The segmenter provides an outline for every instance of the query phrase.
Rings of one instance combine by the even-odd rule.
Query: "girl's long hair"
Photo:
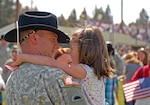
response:
[[[104,77],[113,77],[113,72],[115,71],[110,65],[110,60],[108,55],[107,46],[103,36],[99,28],[95,26],[88,26],[84,28],[77,31],[72,35],[75,37],[79,37],[74,39],[77,39],[74,41],[78,43],[79,51],[79,62],[83,64],[86,64],[94,68],[94,72],[97,76],[99,80],[100,79]]]

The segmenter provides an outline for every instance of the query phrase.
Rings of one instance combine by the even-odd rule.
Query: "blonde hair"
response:
[[[130,63],[135,63],[139,64],[142,63],[139,59],[138,61],[137,52],[133,51],[130,52],[128,52],[125,56],[125,64]]]
[[[108,55],[107,46],[103,36],[99,28],[95,26],[90,26],[92,25],[88,26],[87,26],[84,28],[76,30],[72,36],[77,38],[74,38],[74,42],[78,43],[79,51],[79,62],[85,64],[86,64],[94,68],[94,72],[97,76],[99,80],[101,78],[104,77],[113,77],[113,73],[114,69],[111,68],[110,64],[110,60]]]

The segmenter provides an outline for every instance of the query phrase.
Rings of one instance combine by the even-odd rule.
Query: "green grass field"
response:
[[[124,97],[122,85],[123,85],[123,81],[119,81],[118,79],[118,86],[119,84],[118,88],[119,86],[118,93],[118,105],[125,105],[124,102]]]
[[[2,105],[6,105],[5,98],[5,93],[6,92],[2,91],[3,97],[3,101]]]

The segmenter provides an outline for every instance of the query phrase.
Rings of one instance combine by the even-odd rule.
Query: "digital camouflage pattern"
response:
[[[63,97],[68,97],[64,94],[62,95],[61,89],[59,85],[59,83],[63,76],[66,75],[63,71],[56,68],[48,67],[46,66],[36,65],[28,63],[25,63],[20,66],[19,67],[16,71],[12,72],[10,77],[6,85],[6,104],[9,105],[69,105],[64,101]]]

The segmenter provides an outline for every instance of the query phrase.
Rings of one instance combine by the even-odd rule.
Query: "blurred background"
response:
[[[114,46],[118,46],[127,45],[131,46],[136,49],[143,46],[149,46],[150,44],[150,24],[149,17],[148,13],[146,9],[148,9],[148,0],[143,1],[141,0],[131,0],[133,1],[127,0],[90,0],[86,1],[84,0],[76,1],[62,0],[64,1],[54,0],[56,1],[46,0],[43,1],[39,0],[0,0],[0,32],[1,34],[5,34],[8,30],[15,27],[15,21],[19,19],[18,18],[19,14],[26,11],[46,11],[51,12],[57,15],[59,22],[59,28],[70,36],[75,28],[83,26],[88,24],[92,24],[97,26],[101,28],[103,30],[105,39],[112,42]]]

